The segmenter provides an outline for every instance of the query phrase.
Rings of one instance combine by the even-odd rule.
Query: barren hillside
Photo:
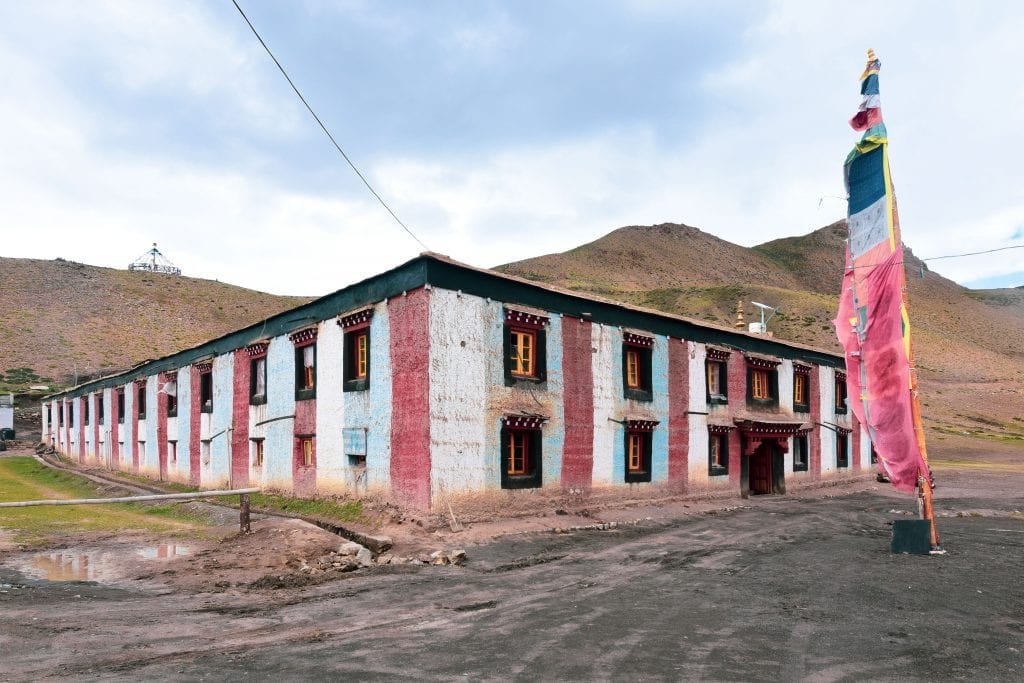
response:
[[[218,282],[186,277],[102,268],[58,259],[53,261],[0,258],[0,370],[6,380],[13,370],[30,369],[30,373],[15,372],[14,381],[34,373],[42,384],[69,383],[79,377],[108,373],[194,345],[255,322],[303,302],[308,299],[271,295]]]
[[[648,307],[728,325],[734,323],[737,304],[743,301],[747,323],[756,319],[760,312],[749,303],[756,300],[780,308],[768,327],[777,337],[836,351],[840,350],[831,321],[835,314],[842,272],[845,224],[844,220],[802,236],[779,239],[751,248],[734,245],[690,226],[671,224],[620,228],[595,241],[572,250],[500,266],[497,270],[563,287],[597,293]],[[970,291],[932,271],[907,249],[905,253],[912,325],[926,424],[932,428],[932,438],[942,440],[945,434],[969,432],[980,438],[1016,442],[1024,449],[1024,288]]]

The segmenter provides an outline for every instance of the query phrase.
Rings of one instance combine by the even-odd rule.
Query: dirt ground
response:
[[[936,502],[945,556],[892,555],[889,523],[914,517],[914,500],[874,481],[789,495],[590,511],[588,515],[558,515],[475,524],[461,532],[396,526],[393,556],[418,560],[434,549],[465,548],[466,565],[380,564],[351,571],[332,570],[330,561],[344,539],[296,520],[256,519],[252,535],[238,536],[232,510],[210,537],[173,541],[148,535],[64,538],[42,551],[22,551],[0,540],[0,680],[105,679],[335,680],[347,675],[361,679],[600,680],[1020,680],[1024,675],[1024,453],[1010,447],[988,447],[981,458],[966,439],[932,451],[939,485]]]

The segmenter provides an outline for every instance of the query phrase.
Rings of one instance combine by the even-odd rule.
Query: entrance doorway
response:
[[[772,464],[773,444],[766,441],[759,446],[750,457],[749,469],[750,487],[751,494],[757,495],[774,493],[773,483],[774,481]]]

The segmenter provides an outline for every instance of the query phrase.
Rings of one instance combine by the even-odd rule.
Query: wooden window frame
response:
[[[147,402],[146,398],[147,392],[147,383],[140,383],[137,388],[136,400],[137,404],[136,409],[139,420],[145,420],[147,413]]]
[[[83,406],[82,413],[82,422],[84,426],[90,426],[90,395],[85,395],[82,402]]]
[[[622,381],[624,398],[646,402],[653,402],[653,384],[652,378],[653,347],[623,341],[622,350]]]
[[[708,405],[724,405],[728,403],[728,364],[727,360],[711,359],[705,360],[705,381],[706,397]],[[712,392],[712,385],[713,377],[719,391],[716,393]]]
[[[315,435],[308,434],[306,435],[297,435],[295,439],[295,464],[300,469],[316,469],[316,444]]]
[[[173,379],[164,381],[164,390],[167,396],[167,417],[177,417],[178,413],[177,381],[177,380]],[[173,384],[175,393],[171,394],[167,389],[169,384]]]
[[[250,441],[252,445],[252,466],[255,468],[262,468],[264,464],[265,452],[265,438],[251,438]]]
[[[177,440],[168,440],[168,464],[177,464]]]
[[[837,373],[835,377],[834,386],[834,410],[835,414],[847,414],[848,410],[848,393],[846,380],[846,376]]]
[[[249,405],[263,405],[267,403],[267,359],[266,355],[262,355],[250,358],[250,378]],[[263,394],[257,394],[258,383],[258,377],[262,374]]]
[[[546,381],[546,364],[547,348],[546,330],[542,324],[535,325],[506,322],[503,332],[503,365],[505,382],[506,386],[514,386],[517,382],[534,383],[541,383]],[[514,334],[527,335],[533,339],[531,373],[518,372],[516,366],[518,357],[515,351]]]
[[[105,425],[105,413],[104,396],[102,391],[96,394],[97,398],[97,420],[99,425]]]
[[[371,370],[372,340],[370,320],[344,328],[343,337],[343,392],[365,391],[370,388]],[[365,339],[365,359],[360,355],[360,341]]]
[[[123,424],[125,421],[126,406],[125,408],[125,392],[123,388],[112,393],[113,399],[116,403],[116,412],[118,424]]]
[[[729,432],[713,432],[709,431],[708,448],[708,477],[728,475],[729,471]],[[715,463],[715,453],[716,443],[718,448],[718,464]]]
[[[510,374],[517,379],[536,379],[537,341],[537,331],[509,326],[510,342],[510,352],[508,360],[510,364]]]
[[[842,468],[847,470],[850,466],[850,441],[849,434],[844,434],[836,431],[836,465],[837,469]]]
[[[626,428],[625,432],[624,447],[624,480],[628,483],[643,483],[652,481],[652,450],[653,438],[652,431]],[[634,452],[634,447],[639,447],[639,453]]]
[[[542,486],[542,433],[541,429],[502,427],[500,434],[500,445],[501,455],[500,460],[501,482],[501,489],[511,489],[538,488]],[[525,447],[526,463],[522,474],[510,472],[512,455],[511,451],[513,443]]]
[[[810,385],[810,376],[808,372],[793,371],[793,401],[794,411],[799,412],[808,412],[810,405],[809,395]],[[798,393],[798,387],[802,388],[802,393]]]
[[[754,408],[775,408],[779,406],[778,377],[777,367],[765,367],[748,363],[746,375],[747,381],[747,406]],[[755,388],[767,393],[759,396],[755,393]]]
[[[213,377],[212,367],[210,370],[204,370],[199,372],[199,399],[200,413],[213,414],[213,398],[214,394]]]
[[[295,346],[295,400],[307,400],[316,398],[317,364],[317,356],[316,341]],[[312,349],[312,367],[307,371],[304,357],[307,349]]]
[[[793,436],[793,472],[804,472],[809,471],[809,463],[810,459],[809,446],[809,440],[807,435],[797,435]],[[802,461],[798,462],[797,457],[798,453],[802,453]]]

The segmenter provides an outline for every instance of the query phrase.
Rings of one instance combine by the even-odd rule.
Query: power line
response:
[[[244,20],[298,97],[337,150],[367,188],[400,226],[418,243],[426,250],[431,251],[395,213],[372,186],[340,146],[331,133],[307,101],[246,15],[236,0],[231,0]]]
[[[943,259],[985,254],[990,253],[1007,250],[1014,249],[1024,248],[1024,244],[1016,244],[1018,245],[1013,245],[985,250],[981,251],[964,253],[924,258],[918,259],[922,261],[929,261]]]

